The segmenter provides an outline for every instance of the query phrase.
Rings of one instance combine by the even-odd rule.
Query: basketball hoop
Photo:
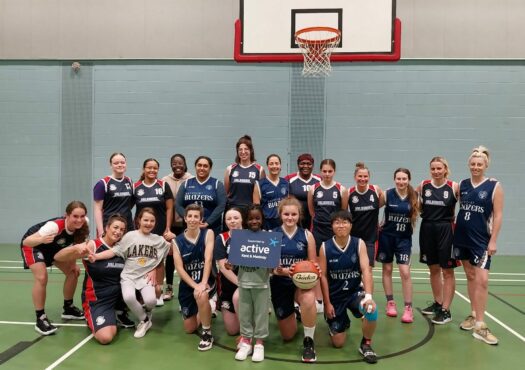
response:
[[[322,77],[329,76],[332,69],[330,61],[331,54],[334,48],[338,46],[341,38],[341,32],[337,29],[329,27],[310,27],[299,30],[295,33],[295,41],[301,49],[304,57],[304,65],[302,75],[310,77]]]

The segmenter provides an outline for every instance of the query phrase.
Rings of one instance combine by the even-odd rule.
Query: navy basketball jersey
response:
[[[308,209],[308,204],[307,200],[308,196],[308,193],[313,186],[321,181],[320,177],[316,175],[311,175],[309,179],[305,180],[300,177],[298,173],[293,174],[289,175],[285,178],[289,181],[289,194],[293,196],[298,199],[301,203],[302,207],[302,214],[303,218],[301,224],[303,228],[311,228],[311,218]]]
[[[158,179],[151,185],[146,185],[143,181],[139,181],[134,184],[134,195],[136,207],[136,216],[144,208],[149,207],[153,209],[155,213],[156,222],[152,233],[162,236],[166,228],[166,201],[173,198],[171,191],[171,188],[163,181]]]
[[[282,233],[281,252],[280,265],[283,267],[289,267],[293,264],[300,261],[308,259],[308,241],[307,232],[305,229],[298,227],[293,235],[288,235],[281,226],[277,228],[273,230],[273,231]]]
[[[341,189],[341,184],[336,182],[335,184],[328,188],[326,188],[320,183],[315,184],[313,193],[314,215],[313,222],[322,226],[328,226],[330,229],[331,221],[331,215],[335,212],[341,209],[342,198]]]
[[[261,199],[261,208],[262,208],[265,220],[272,219],[279,219],[278,209],[280,202],[288,196],[289,188],[288,190],[289,185],[287,181],[283,178],[279,178],[276,184],[267,178],[263,178],[256,183],[260,191]]]
[[[256,181],[260,179],[261,167],[258,163],[252,163],[249,167],[244,167],[239,164],[235,163],[231,165],[229,177],[230,184],[227,196],[227,203],[230,207],[235,206],[247,207],[253,203],[253,192]]]
[[[41,244],[35,247],[36,248],[40,247],[50,249],[60,249],[64,248],[73,244],[74,240],[74,236],[73,232],[69,232],[66,228],[66,224],[65,219],[61,217],[56,217],[39,223],[30,227],[22,237],[21,246],[23,246],[23,240],[29,236],[39,231],[42,226],[49,222],[53,222],[57,225],[58,229],[57,233],[52,242],[47,244]]]
[[[495,179],[487,179],[480,183],[475,188],[469,178],[460,182],[459,211],[456,220],[456,225],[454,237],[454,246],[458,246],[464,248],[487,247],[492,233],[493,200],[494,190],[499,182]]]
[[[434,186],[430,180],[426,180],[421,183],[421,192],[420,196],[421,202],[421,218],[425,221],[439,221],[452,222],[454,219],[455,211],[455,207],[457,200],[453,187],[453,182],[448,179],[445,183],[438,187]]]
[[[369,185],[366,191],[362,193],[358,191],[356,186],[349,188],[349,210],[352,215],[352,224],[351,235],[359,238],[368,243],[374,243],[377,239],[378,226],[379,208],[379,196],[374,185]]]
[[[183,205],[184,209],[188,205],[194,203],[199,204],[204,210],[204,220],[205,222],[219,203],[217,191],[218,184],[218,180],[210,176],[204,183],[200,183],[198,179],[195,177],[186,180],[182,186],[184,187],[184,194]],[[208,225],[210,229],[214,229],[221,222],[220,218],[213,224]]]
[[[184,233],[179,234],[176,238],[176,245],[180,254],[183,263],[184,269],[189,276],[197,283],[200,283],[203,277],[205,261],[205,245],[206,235],[209,230],[200,230],[199,235],[195,243],[187,239]],[[208,281],[210,286],[214,286],[214,280],[213,267]],[[180,283],[182,285],[187,285],[181,278]]]
[[[386,191],[385,194],[384,223],[382,227],[382,232],[385,234],[400,237],[410,237],[413,233],[410,215],[409,217],[411,207],[409,203],[408,196],[404,198],[400,197],[395,188],[391,188]]]
[[[358,291],[361,283],[361,272],[359,254],[359,238],[349,237],[347,245],[342,248],[335,243],[335,237],[324,242],[324,248],[326,260],[326,274],[328,283],[330,298],[333,301],[343,300],[349,295]]]
[[[120,296],[120,275],[124,267],[124,259],[118,256],[109,259],[96,261],[92,263],[84,259],[83,263],[85,270],[85,276],[83,284],[82,297],[82,301],[105,301],[116,302]],[[103,243],[101,239],[94,240],[95,246],[95,253],[99,253],[111,249]]]
[[[122,179],[116,179],[110,176],[107,176],[96,183],[93,192],[95,201],[103,200],[103,225],[105,226],[110,216],[114,214],[119,214],[127,220],[127,230],[133,230],[132,215],[131,210],[133,206],[133,185],[131,179],[125,175]]]

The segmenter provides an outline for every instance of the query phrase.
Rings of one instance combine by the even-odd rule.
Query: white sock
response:
[[[304,326],[304,335],[305,337],[309,337],[313,339],[314,337],[315,330],[315,326],[313,327],[308,327]]]

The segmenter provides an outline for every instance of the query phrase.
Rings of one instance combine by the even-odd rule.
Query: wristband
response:
[[[368,293],[365,293],[365,295],[363,299],[363,303],[364,302],[371,300],[372,300],[372,294]]]

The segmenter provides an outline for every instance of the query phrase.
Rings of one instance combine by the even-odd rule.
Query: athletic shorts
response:
[[[94,333],[103,328],[109,326],[116,326],[116,322],[115,299],[110,300],[102,301],[83,301],[82,305],[84,312],[85,318],[88,326],[91,330],[93,334]]]
[[[54,256],[62,249],[57,247],[51,247],[33,248],[25,246],[21,246],[21,251],[24,265],[24,269],[28,269],[32,264],[43,262],[47,267],[53,266]]]
[[[272,276],[270,280],[271,300],[277,320],[281,320],[285,319],[294,313],[294,304],[296,288],[291,278],[283,276]]]
[[[360,290],[359,291],[349,294],[342,299],[331,299],[331,303],[334,308],[336,316],[331,319],[324,317],[329,327],[330,335],[333,335],[344,332],[349,329],[351,321],[346,310],[350,310],[355,318],[361,318],[363,315],[360,309],[360,303],[364,296],[364,291]]]
[[[195,290],[189,286],[183,281],[181,280],[179,284],[178,300],[180,305],[183,318],[186,319],[196,315],[198,312],[198,307],[195,299],[193,294]],[[208,293],[208,297],[211,298],[216,292],[216,285],[215,282]]]
[[[420,250],[420,262],[429,265],[434,265],[439,264],[441,268],[454,268],[457,266],[452,246],[453,238],[453,226],[451,222],[441,222],[423,221],[420,228],[419,240]]]
[[[312,230],[312,233],[314,237],[316,245],[316,249],[317,255],[319,255],[319,251],[322,243],[329,239],[333,237],[333,231],[331,225],[321,225],[314,223]]]
[[[377,261],[383,263],[392,263],[395,255],[397,265],[403,264],[410,265],[410,260],[412,244],[412,238],[394,236],[380,233],[378,246]]]
[[[369,261],[369,266],[374,267],[375,265],[375,261],[377,253],[377,241],[371,242],[367,242],[365,241],[366,248]]]
[[[233,283],[224,276],[225,275],[220,274],[219,277],[218,292],[219,306],[221,309],[225,309],[230,312],[235,313],[235,310],[233,302],[233,296],[238,287],[238,286]]]
[[[479,268],[490,270],[491,260],[491,256],[489,256],[487,250],[479,248],[474,249],[461,247],[457,246],[454,246],[454,253],[457,260],[469,260],[470,264]]]

